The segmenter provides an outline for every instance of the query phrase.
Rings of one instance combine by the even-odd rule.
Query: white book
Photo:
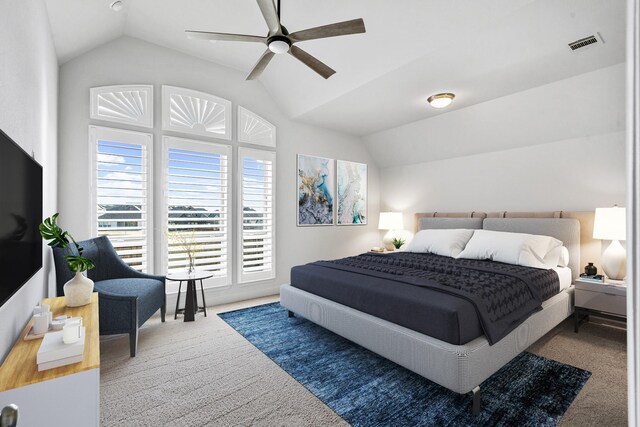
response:
[[[78,356],[75,356],[67,358],[60,359],[49,362],[42,363],[38,364],[38,371],[42,371],[72,364],[82,362],[83,358],[83,354]]]
[[[85,327],[81,327],[81,338],[74,343],[66,344],[63,341],[63,331],[59,331],[47,333],[43,338],[37,354],[37,364],[40,364],[57,360],[62,359],[79,356],[82,357],[84,351],[85,331]]]

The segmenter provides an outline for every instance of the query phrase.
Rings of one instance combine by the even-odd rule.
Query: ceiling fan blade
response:
[[[266,43],[266,37],[250,35],[237,34],[223,33],[200,31],[196,31],[186,30],[187,37],[194,39],[212,40],[221,41],[229,41],[252,42]]]
[[[260,58],[254,66],[251,72],[247,75],[246,80],[251,80],[255,79],[260,76],[268,64],[275,54],[271,50],[267,49]]]
[[[289,53],[296,58],[302,62],[324,78],[327,79],[333,75],[336,71],[332,69],[322,62],[305,51],[301,49],[296,46],[291,46]]]
[[[356,19],[303,30],[293,33],[288,36],[292,42],[297,42],[345,35],[362,33],[366,32],[364,22],[362,18]]]
[[[281,30],[281,26],[279,17],[273,0],[257,0],[257,2],[269,29],[269,33],[272,34],[279,33]]]

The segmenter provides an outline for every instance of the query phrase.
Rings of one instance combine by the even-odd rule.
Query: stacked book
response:
[[[80,362],[83,360],[85,337],[85,328],[81,327],[81,336],[79,340],[70,344],[63,343],[63,331],[52,332],[45,334],[37,354],[37,358],[38,371],[41,371]]]
[[[605,283],[604,276],[600,275],[589,275],[581,274],[578,280],[583,282],[596,283],[602,284]]]

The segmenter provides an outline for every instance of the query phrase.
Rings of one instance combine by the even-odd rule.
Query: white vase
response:
[[[65,296],[65,304],[69,307],[76,307],[85,305],[91,302],[91,297],[95,283],[80,272],[76,272],[75,276],[65,284],[63,288]]]

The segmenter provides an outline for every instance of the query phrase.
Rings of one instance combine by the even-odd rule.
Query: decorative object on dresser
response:
[[[337,195],[338,199],[337,204],[337,225],[366,225],[368,220],[367,191],[367,165],[359,163],[340,160],[337,160]]]
[[[593,232],[593,239],[610,240],[612,241],[602,255],[602,267],[605,274],[611,280],[622,281],[626,276],[626,252],[620,242],[622,240],[626,240],[626,208],[615,206],[611,208],[597,208],[595,211],[595,216]]]
[[[165,277],[147,274],[134,269],[125,263],[118,255],[107,236],[103,236],[77,243],[84,248],[84,255],[90,260],[98,261],[95,268],[89,271],[89,276],[95,283],[95,288],[100,294],[100,335],[123,334],[129,334],[130,340],[130,356],[135,357],[137,349],[138,328],[144,324],[154,313],[160,310],[162,323],[165,321],[166,305]],[[71,273],[65,266],[65,255],[69,255],[69,248],[53,247],[58,296],[62,293],[62,285],[68,280]]]
[[[63,331],[49,333],[41,340],[24,340],[33,322],[27,325],[6,358],[0,370],[0,402],[16,404],[20,409],[20,426],[36,426],[57,425],[91,427],[100,425],[99,413],[100,403],[100,351],[99,328],[99,293],[93,293],[89,304],[79,307],[69,307],[65,305],[65,298],[61,297],[45,299],[42,304],[48,304],[54,317],[67,316],[73,318],[82,318],[85,332],[83,341],[72,344],[62,344],[60,335],[58,348],[62,347],[65,354],[76,358],[75,362],[53,369],[41,370],[42,355],[39,351],[45,340],[52,339]],[[82,352],[73,351],[72,347],[83,345]],[[56,356],[54,363],[61,362]]]
[[[298,154],[297,161],[298,176],[297,181],[298,195],[297,226],[334,225],[334,199],[335,169],[334,160],[320,157],[304,155]]]
[[[64,284],[63,289],[67,306],[72,307],[77,307],[90,303],[94,284],[92,280],[84,276],[83,272],[95,267],[94,262],[82,256],[83,251],[83,247],[75,241],[71,234],[67,231],[62,230],[56,223],[59,212],[45,219],[39,227],[40,233],[44,239],[49,241],[49,245],[53,248],[69,249],[71,253],[64,256],[68,269],[76,274],[71,279]]]
[[[388,230],[388,231],[383,238],[383,244],[386,250],[391,251],[395,250],[395,245],[393,244],[393,240],[398,237],[399,232],[403,229],[403,218],[401,212],[380,212],[378,229],[383,230]]]
[[[574,282],[575,292],[574,331],[577,333],[581,324],[589,320],[589,316],[593,315],[607,319],[619,321],[626,321],[626,285],[618,285],[605,282],[598,283],[581,277]]]

